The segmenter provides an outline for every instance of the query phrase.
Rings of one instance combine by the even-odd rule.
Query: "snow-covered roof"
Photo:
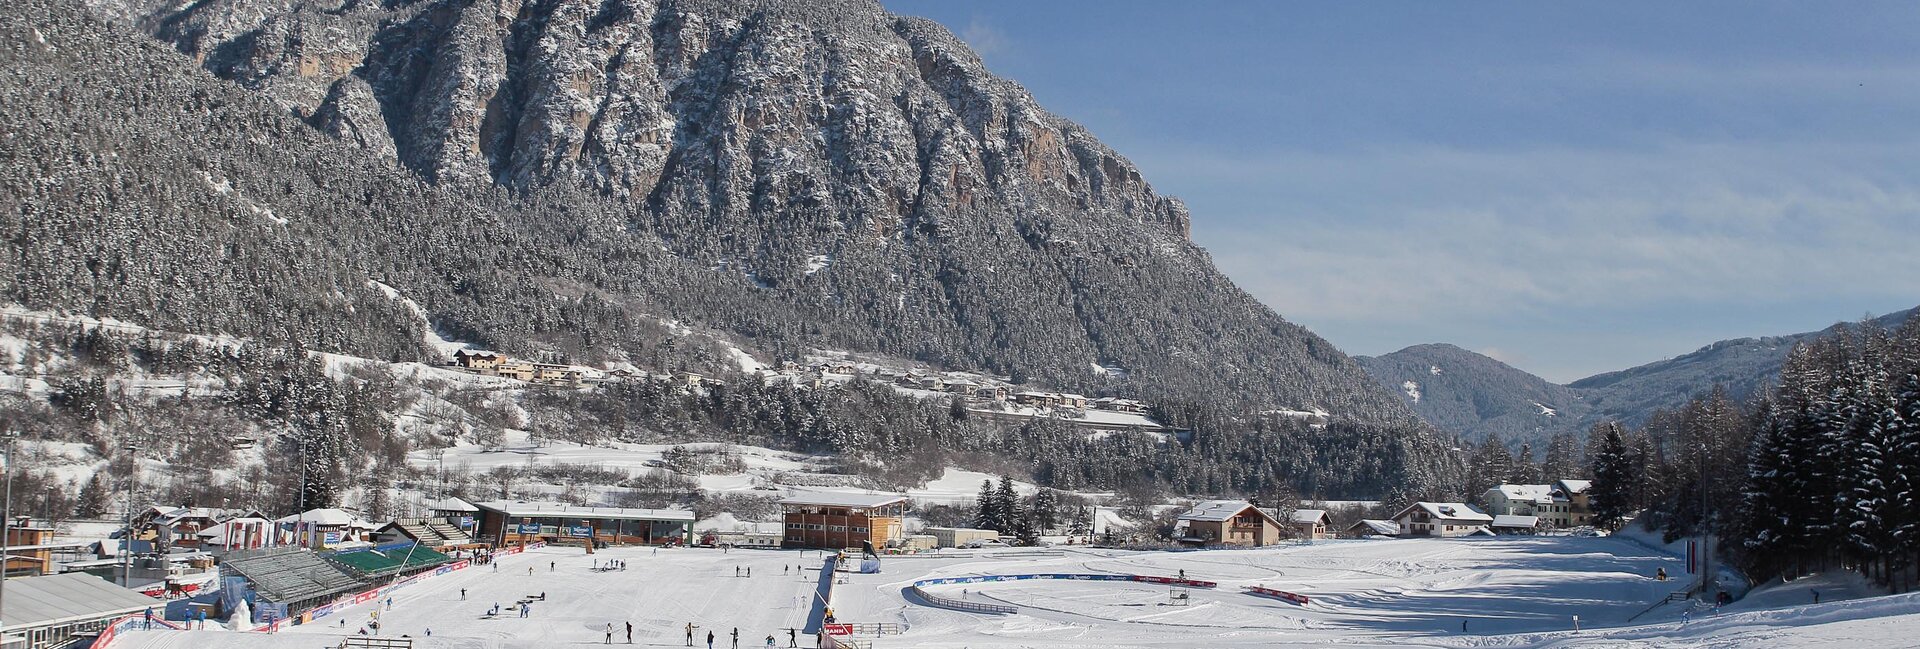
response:
[[[1292,522],[1300,524],[1310,524],[1330,521],[1326,510],[1310,509],[1298,509],[1293,512],[1291,518]]]
[[[1209,500],[1194,504],[1189,510],[1178,517],[1179,520],[1194,521],[1223,522],[1229,520],[1248,508],[1259,510],[1249,502],[1242,500]],[[1264,516],[1266,512],[1260,512]]]
[[[7,583],[12,596],[4,599],[4,608],[0,611],[11,630],[61,623],[105,619],[160,606],[164,603],[91,574],[73,572],[62,574],[11,579]]]
[[[1538,522],[1538,516],[1504,515],[1497,515],[1493,517],[1492,526],[1498,528],[1532,528],[1537,526]]]
[[[1474,509],[1463,503],[1429,502],[1417,502],[1395,516],[1396,520],[1402,518],[1415,509],[1422,509],[1429,515],[1435,518],[1451,520],[1487,523],[1491,522],[1493,518]]]
[[[423,503],[426,508],[433,511],[477,512],[478,508],[468,502],[456,497],[450,497],[445,499],[429,501]]]
[[[1580,494],[1586,492],[1591,486],[1591,481],[1587,480],[1561,480],[1556,483],[1555,487],[1560,491],[1568,495]]]
[[[907,496],[899,494],[873,494],[857,492],[819,491],[815,492],[798,492],[778,502],[782,505],[797,505],[832,506],[862,508],[871,508],[884,506],[906,501]]]
[[[534,518],[568,518],[614,520],[682,521],[692,523],[695,519],[694,513],[686,510],[575,506],[562,503],[506,501],[475,502],[476,508],[500,512],[509,517]]]
[[[1400,532],[1398,524],[1392,521],[1375,519],[1364,519],[1347,528],[1351,531],[1355,531],[1365,528],[1377,534],[1389,536],[1397,536]]]
[[[160,524],[169,524],[188,519],[202,518],[210,520],[217,518],[221,511],[216,509],[197,507],[182,507],[169,510],[154,517],[153,522]]]
[[[1483,500],[1490,500],[1492,495],[1497,493],[1502,495],[1509,501],[1538,502],[1551,502],[1552,485],[1536,485],[1502,484],[1488,490],[1483,496]]]
[[[345,526],[358,520],[358,516],[350,512],[335,508],[320,508],[298,514],[286,516],[275,521],[281,523],[300,523],[308,525]]]

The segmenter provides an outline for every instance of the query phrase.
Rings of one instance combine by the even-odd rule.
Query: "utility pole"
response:
[[[125,588],[130,587],[130,577],[134,530],[131,524],[131,515],[134,505],[134,471],[137,467],[136,453],[142,448],[134,443],[124,446],[128,456],[128,470],[126,476],[126,505],[123,515],[124,529],[123,534],[121,586]]]
[[[5,470],[4,477],[6,481],[4,511],[0,513],[0,612],[4,612],[4,590],[7,569],[10,568],[11,557],[10,550],[12,532],[11,523],[11,495],[13,479],[13,463],[11,457],[15,443],[21,435],[18,430],[8,427],[0,436],[5,442]],[[0,631],[4,631],[6,621],[0,618]]]
[[[305,506],[308,487],[309,453],[310,434],[302,432],[300,447],[300,461],[302,466],[301,481],[297,499],[297,508],[295,532],[297,545],[304,547],[310,547],[308,535],[304,529],[304,514],[307,509]]]

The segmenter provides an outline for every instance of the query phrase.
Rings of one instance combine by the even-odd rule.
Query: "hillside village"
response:
[[[901,393],[920,398],[956,398],[969,410],[985,416],[1015,421],[1037,417],[1053,418],[1096,432],[1131,431],[1180,436],[1187,432],[1168,428],[1152,418],[1150,404],[1139,400],[1112,396],[1091,398],[1077,393],[1035,390],[1012,384],[1010,379],[967,372],[906,369],[829,355],[815,355],[802,362],[785,361],[775,368],[742,361],[743,375],[767,383],[782,382],[809,389],[853,381],[867,381],[894,386]],[[663,381],[685,389],[703,389],[724,385],[726,380],[692,372],[657,374],[629,366],[606,370],[575,365],[535,362],[495,352],[463,349],[454,351],[445,365],[472,374],[506,378],[544,386],[585,389],[608,381]],[[1323,422],[1325,413],[1301,413]]]

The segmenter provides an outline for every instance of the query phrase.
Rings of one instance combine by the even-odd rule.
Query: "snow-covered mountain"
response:
[[[134,373],[208,382],[216,393],[179,405],[275,445],[305,434],[326,437],[363,469],[399,470],[392,452],[451,440],[393,435],[386,424],[416,413],[368,400],[351,423],[309,409],[339,405],[238,393],[277,383],[307,397],[356,398],[378,382],[299,369],[313,352],[395,363],[438,363],[459,344],[538,362],[720,378],[731,401],[645,384],[634,394],[535,390],[536,402],[486,401],[501,414],[486,433],[543,426],[539,412],[567,412],[566,433],[597,439],[696,442],[723,437],[854,455],[911,448],[914,461],[937,454],[930,440],[894,438],[955,427],[946,449],[1019,471],[1111,485],[1155,470],[1179,491],[1256,491],[1277,477],[1334,493],[1428,492],[1458,476],[1439,436],[1335,347],[1241,292],[1188,237],[1186,208],[1154,190],[1132,164],[1073,122],[1045,111],[1019,85],[993,75],[955,36],[931,22],[891,15],[871,0],[765,1],[347,2],[324,6],[297,0],[25,0],[0,18],[0,150],[1,309],[123,322],[153,331],[249,342],[240,358],[202,349],[175,366],[153,340],[107,340],[85,327],[38,327],[12,365],[54,389],[1,396],[9,410],[32,412],[52,435],[109,451],[140,422],[166,421],[171,402],[108,389]],[[1162,422],[1217,441],[1171,458],[1037,420],[1003,425],[859,385],[860,409],[820,392],[744,389],[742,354],[774,365],[824,348],[879,354],[935,368],[985,373],[1044,390],[1140,399],[1163,409]],[[1261,412],[1331,412],[1335,421],[1258,421]],[[1000,439],[1062,445],[1019,450]],[[1233,466],[1217,474],[1171,466]]]
[[[1539,441],[1557,432],[1582,432],[1596,422],[1610,419],[1637,426],[1656,410],[1677,408],[1717,384],[1726,386],[1733,397],[1742,398],[1778,376],[1782,362],[1796,343],[1843,332],[1858,323],[1842,323],[1814,332],[1719,341],[1682,356],[1585,378],[1564,385],[1556,384],[1483,355],[1448,344],[1421,344],[1381,356],[1355,358],[1382,386],[1395,390],[1406,404],[1435,426],[1474,440],[1495,433],[1510,441]],[[1874,325],[1895,328],[1919,311],[1919,307],[1872,319]]]

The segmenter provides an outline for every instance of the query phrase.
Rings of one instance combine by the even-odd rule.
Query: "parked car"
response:
[[[962,547],[970,549],[995,548],[1002,548],[1011,547],[1010,545],[997,539],[979,539],[967,543]]]

